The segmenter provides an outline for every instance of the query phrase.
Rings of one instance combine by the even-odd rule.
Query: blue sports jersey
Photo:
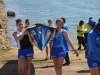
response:
[[[53,47],[63,47],[64,45],[63,41],[64,35],[64,30],[61,30],[63,31],[59,34],[56,32],[55,36],[53,40]]]
[[[65,30],[69,31],[69,28],[67,24],[65,22],[64,25],[63,25]]]
[[[88,58],[93,60],[96,61],[100,62],[100,57],[99,59],[100,55],[100,31],[98,29],[94,29],[90,31],[88,35],[88,39],[87,46],[85,54]]]

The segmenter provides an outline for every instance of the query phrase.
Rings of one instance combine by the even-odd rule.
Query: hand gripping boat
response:
[[[55,28],[51,27],[41,24],[35,24],[29,28],[27,29],[30,31],[32,38],[33,36],[34,42],[34,43],[36,46],[37,47],[42,51],[47,44],[48,44],[50,40],[50,36],[52,32],[54,29]]]

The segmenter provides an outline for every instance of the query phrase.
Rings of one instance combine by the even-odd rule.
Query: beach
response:
[[[72,7],[76,7],[76,8],[81,6],[79,3],[79,6],[77,2],[76,2],[73,4],[78,6],[76,6],[70,7],[72,8],[67,10],[70,11],[70,13],[68,14],[61,15],[62,12],[63,14],[63,11],[56,13],[58,12],[53,12],[55,11],[54,6],[50,5],[52,6],[52,8],[50,7],[49,6],[50,10],[48,9],[46,13],[44,12],[47,10],[43,9],[45,10],[42,9],[42,5],[41,3],[41,8],[39,9],[39,5],[38,8],[34,8],[35,11],[32,11],[34,9],[30,8],[27,8],[27,9],[23,8],[24,4],[15,6],[13,2],[9,2],[13,5],[12,7],[11,4],[10,4],[5,3],[5,4],[10,5],[11,7],[10,9],[5,5],[4,4],[4,2],[1,0],[0,1],[0,75],[18,75],[18,60],[17,62],[18,56],[17,58],[18,49],[17,49],[15,40],[12,35],[12,33],[16,30],[15,19],[20,18],[22,18],[24,20],[27,18],[29,18],[31,22],[31,26],[32,25],[35,23],[40,22],[45,24],[44,20],[45,21],[47,21],[47,20],[52,18],[54,23],[56,19],[63,16],[67,16],[64,18],[68,18],[67,21],[68,24],[70,29],[69,36],[70,34],[71,39],[74,44],[75,49],[77,49],[78,45],[77,46],[76,31],[76,27],[78,23],[79,20],[84,19],[86,22],[91,15],[93,16],[95,16],[96,20],[98,18],[98,14],[94,14],[96,12],[94,12],[91,11],[93,10],[86,11],[89,9],[86,9],[85,13],[81,15],[80,11],[77,10]],[[56,75],[54,68],[54,65],[52,59],[50,59],[46,61],[44,60],[46,56],[45,49],[42,51],[41,51],[37,48],[34,45],[34,58],[36,59],[32,59],[31,70],[31,71],[30,75]],[[63,66],[63,74],[61,75],[90,75],[89,69],[87,64],[87,60],[85,58],[85,52],[84,50],[80,50],[79,53],[79,57],[75,57],[75,55],[72,50],[71,52],[70,50],[69,54],[71,62],[71,65],[69,66]],[[13,11],[18,9],[20,10],[16,11],[15,11],[17,15],[15,16],[17,17],[9,18],[6,15],[6,13],[7,11],[10,10],[11,9]],[[72,13],[71,12],[70,10],[77,11],[78,15]],[[35,6],[34,4],[33,6],[37,7],[38,3],[36,2],[34,2]],[[81,4],[83,5],[82,8],[84,7],[84,9],[86,8],[84,4]],[[14,46],[11,50],[10,47],[10,43],[12,47],[13,46]],[[15,0],[15,3],[18,4],[19,2],[18,0],[18,2]],[[63,4],[63,1],[61,4],[64,6],[62,7],[67,6]],[[31,10],[31,12],[29,11],[24,11],[28,9]],[[96,11],[97,8],[93,8],[95,11]],[[69,1],[71,1],[70,4],[73,3],[72,0]],[[11,40],[9,42],[9,38],[10,36]],[[8,0],[7,2],[11,1],[12,0]],[[46,3],[44,0],[43,2],[46,4]],[[24,12],[22,12],[22,7]],[[36,14],[34,15],[34,17],[32,13]],[[89,11],[90,12],[92,12],[90,15]],[[52,13],[50,13],[51,11],[52,9]],[[56,3],[55,1],[52,2]],[[92,9],[92,8],[91,6],[90,9]],[[4,0],[5,2],[6,2],[6,0]],[[60,2],[58,2],[59,5]],[[32,4],[30,4],[31,7]],[[71,6],[69,5],[68,5],[69,7]],[[58,9],[59,11],[61,10],[59,9]],[[42,15],[45,14],[46,14],[47,15]],[[32,2],[28,2],[30,3]],[[52,4],[51,2],[50,4]],[[88,8],[90,7],[86,7]],[[19,9],[20,7],[21,9]],[[65,10],[64,8],[63,10]],[[86,13],[86,17],[85,15]],[[94,4],[95,6],[95,3]],[[4,7],[5,6],[5,9]],[[41,12],[40,10],[41,9]],[[97,12],[98,13],[99,11]],[[40,13],[37,13],[38,12]],[[26,14],[27,13],[29,14]],[[52,16],[54,17],[51,17]]]
[[[34,58],[36,58],[32,60],[31,68],[31,72],[30,75],[56,75],[54,68],[54,65],[52,59],[50,59],[46,61],[44,59],[46,55],[45,54],[45,49],[42,51],[41,52],[38,48],[34,47]],[[63,72],[62,75],[90,75],[90,73],[87,65],[86,60],[84,56],[84,50],[80,51],[78,51],[80,55],[78,56],[80,57],[76,57],[74,53],[72,52],[74,51],[69,52],[70,59],[71,61],[71,65],[69,66],[63,66],[62,71]],[[17,47],[14,47],[14,48],[6,52],[2,52],[2,54],[0,51],[0,75],[18,75],[18,70],[17,55],[17,51],[18,53]],[[74,45],[75,47],[76,49],[76,45]]]

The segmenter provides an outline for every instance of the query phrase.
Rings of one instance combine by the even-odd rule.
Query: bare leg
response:
[[[46,56],[45,60],[48,60],[48,44],[46,47]]]
[[[62,75],[62,66],[64,59],[63,57],[59,57],[57,58],[53,58],[54,66],[55,66],[55,70],[57,75]]]
[[[61,75],[62,75],[62,67],[64,59],[63,57],[58,57],[58,62],[57,63],[58,67],[56,68],[58,68],[57,72],[59,73],[56,74]]]
[[[57,66],[58,58],[53,58],[54,65],[56,74],[57,74]]]
[[[19,75],[23,75],[25,62],[25,59],[21,58],[19,58],[18,61],[18,69]]]
[[[100,66],[98,67],[99,73],[99,75],[100,75]]]
[[[26,60],[26,64],[25,71],[26,74],[24,75],[30,75],[30,69],[31,65],[32,57],[28,57]]]
[[[51,57],[51,50],[53,42],[51,40],[49,44],[50,52],[50,59]]]
[[[96,68],[90,68],[90,71],[91,75],[99,75],[99,71],[98,67],[94,67]]]

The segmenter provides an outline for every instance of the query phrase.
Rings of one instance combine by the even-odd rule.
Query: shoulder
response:
[[[18,34],[22,33],[17,29],[17,30],[13,32],[13,36],[17,34]]]
[[[88,34],[89,37],[95,37],[95,35],[96,35],[94,30],[95,29],[91,30]]]
[[[67,32],[64,28],[63,31],[64,32],[66,33]]]
[[[80,28],[80,25],[78,25],[77,28]]]
[[[13,32],[15,33],[22,33],[17,29],[17,30]]]
[[[64,29],[63,28],[64,35],[68,35],[68,32]]]
[[[68,26],[65,22],[64,27],[68,27]]]

